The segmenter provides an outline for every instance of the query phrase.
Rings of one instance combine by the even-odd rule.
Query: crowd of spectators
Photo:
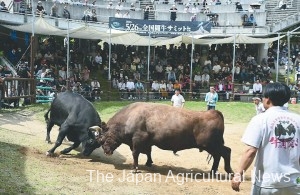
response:
[[[254,45],[243,45],[241,44],[236,47],[236,55],[235,66],[233,69],[232,58],[233,49],[231,44],[204,46],[199,46],[195,47],[192,63],[190,57],[191,46],[183,44],[179,46],[170,45],[170,47],[162,46],[155,48],[155,56],[150,56],[149,73],[148,72],[148,64],[147,49],[144,47],[137,47],[118,45],[112,45],[111,64],[111,79],[112,87],[120,91],[120,98],[139,99],[145,98],[144,92],[153,92],[154,98],[161,99],[167,99],[173,94],[175,89],[180,89],[183,93],[188,92],[192,89],[194,99],[198,97],[199,92],[207,90],[210,86],[214,86],[217,92],[230,92],[234,90],[232,80],[235,84],[248,85],[258,80],[262,83],[270,82],[274,71],[277,57],[277,41],[268,49],[268,55],[259,63],[254,53],[258,48]],[[34,61],[35,65],[34,76],[39,79],[38,86],[47,87],[51,87],[50,93],[54,91],[63,91],[68,87],[75,92],[78,92],[90,97],[100,97],[101,91],[100,83],[96,85],[92,84],[96,79],[91,77],[91,72],[101,71],[101,77],[108,79],[108,45],[106,42],[102,47],[97,45],[93,54],[89,54],[75,46],[77,41],[71,46],[69,73],[69,80],[66,69],[66,49],[63,44],[57,41],[55,37],[49,37],[39,41],[39,48]],[[3,45],[4,53],[13,64],[17,64],[18,75],[23,78],[30,77],[29,59],[28,55],[22,56],[22,49],[12,45]],[[300,60],[300,45],[296,44],[291,44],[291,59],[287,61],[287,45],[283,42],[280,46],[279,63],[281,67],[291,67],[289,73],[300,72],[299,64]],[[300,83],[300,75],[297,79],[290,87],[296,90]],[[9,76],[2,68],[1,75]],[[242,90],[247,94],[249,91]],[[193,72],[191,73],[191,64]]]

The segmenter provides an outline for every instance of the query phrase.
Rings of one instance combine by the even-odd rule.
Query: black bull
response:
[[[83,150],[82,153],[87,156],[91,154],[95,148],[101,147],[95,136],[96,129],[100,130],[101,124],[101,120],[99,115],[91,103],[82,96],[78,94],[67,91],[65,92],[59,93],[52,103],[50,108],[45,115],[45,119],[47,123],[47,132],[46,141],[51,144],[50,137],[50,132],[53,126],[57,125],[60,127],[58,136],[56,141],[54,147],[47,152],[47,155],[53,155],[56,148],[60,146],[64,138],[67,137],[69,141],[73,141],[73,145],[61,151],[62,155],[63,154],[69,153],[71,150],[77,148],[82,142],[82,146]],[[47,117],[50,111],[50,118]]]
[[[231,149],[225,146],[223,137],[224,131],[224,119],[222,113],[214,110],[203,112],[199,112],[177,108],[166,105],[151,103],[134,103],[119,111],[109,120],[107,124],[102,126],[104,132],[99,138],[105,154],[111,155],[115,149],[123,143],[128,145],[131,148],[134,161],[132,166],[137,172],[138,166],[138,158],[140,153],[147,154],[147,160],[146,165],[151,166],[153,162],[151,156],[151,147],[154,145],[164,150],[171,150],[175,153],[181,150],[193,148],[198,148],[200,152],[204,150],[211,154],[214,160],[211,171],[216,173],[222,156],[225,163],[225,171],[229,173],[233,173],[230,163],[231,153]]]

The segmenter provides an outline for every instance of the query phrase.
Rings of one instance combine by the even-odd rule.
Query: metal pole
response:
[[[148,66],[147,77],[147,81],[149,81],[150,77],[149,79],[150,75],[150,72],[149,74],[150,68],[150,44],[151,34],[152,33],[148,32],[148,36],[149,34],[148,39]]]
[[[192,33],[192,40],[191,55],[190,70],[190,94],[192,97],[192,83],[193,77],[192,79],[193,73],[192,75],[193,69],[193,59],[194,45],[194,37]]]
[[[109,28],[109,60],[108,75],[108,80],[111,80],[111,28]]]
[[[233,64],[232,71],[232,83],[234,83],[234,79],[235,65],[235,60],[236,48],[235,50],[236,46],[236,34],[234,34],[234,38],[233,49],[233,55],[232,66]]]
[[[67,90],[69,90],[69,63],[70,59],[69,54],[70,56],[70,52],[69,43],[70,45],[69,36],[69,19],[67,19],[68,24],[67,33],[67,76],[66,80]]]
[[[35,50],[35,36],[34,38],[35,33],[34,29],[35,15],[33,7],[33,0],[31,0],[32,16],[32,31],[31,42],[30,65],[30,70],[31,78],[34,78],[34,66]],[[32,95],[31,102],[34,103],[35,103],[36,99],[35,96],[36,90],[35,81],[33,81],[33,82],[30,86],[30,95]]]
[[[288,61],[287,70],[288,68],[287,73],[287,79],[286,84],[289,85],[289,81],[290,69],[290,31],[287,32],[288,44]]]
[[[278,38],[277,45],[278,43],[277,50],[277,57],[276,62],[277,60],[276,65],[276,82],[278,82],[278,78],[279,64],[279,59],[280,47],[279,49],[280,43],[280,33],[278,33]]]

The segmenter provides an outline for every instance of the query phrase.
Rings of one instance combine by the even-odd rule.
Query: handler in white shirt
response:
[[[184,106],[185,101],[184,97],[180,94],[180,90],[178,89],[176,89],[175,92],[176,93],[172,96],[171,101],[172,103],[170,104],[174,107],[178,107],[183,108]]]

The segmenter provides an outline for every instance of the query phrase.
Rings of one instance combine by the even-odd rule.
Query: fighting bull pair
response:
[[[174,154],[178,151],[193,148],[198,148],[200,152],[204,150],[208,152],[214,159],[211,171],[216,173],[219,165],[220,158],[223,157],[225,166],[225,171],[229,173],[233,172],[230,165],[231,149],[225,146],[223,137],[224,131],[224,119],[222,113],[214,110],[203,112],[198,112],[184,109],[180,109],[166,105],[151,103],[134,103],[125,107],[115,114],[106,124],[102,122],[97,112],[94,108],[92,104],[79,95],[69,92],[59,93],[53,102],[50,109],[45,115],[47,123],[47,135],[46,140],[50,143],[50,132],[55,123],[60,129],[58,137],[53,148],[47,152],[47,155],[52,155],[57,147],[61,144],[65,136],[75,143],[70,147],[65,149],[60,153],[65,154],[78,147],[81,142],[84,155],[90,155],[94,150],[102,145],[105,154],[110,155],[123,143],[129,145],[133,155],[133,167],[137,172],[138,166],[138,157],[140,153],[147,154],[147,160],[146,165],[151,166],[153,162],[151,156],[151,147],[154,145],[164,150],[171,150]],[[47,117],[50,111],[50,119]]]

